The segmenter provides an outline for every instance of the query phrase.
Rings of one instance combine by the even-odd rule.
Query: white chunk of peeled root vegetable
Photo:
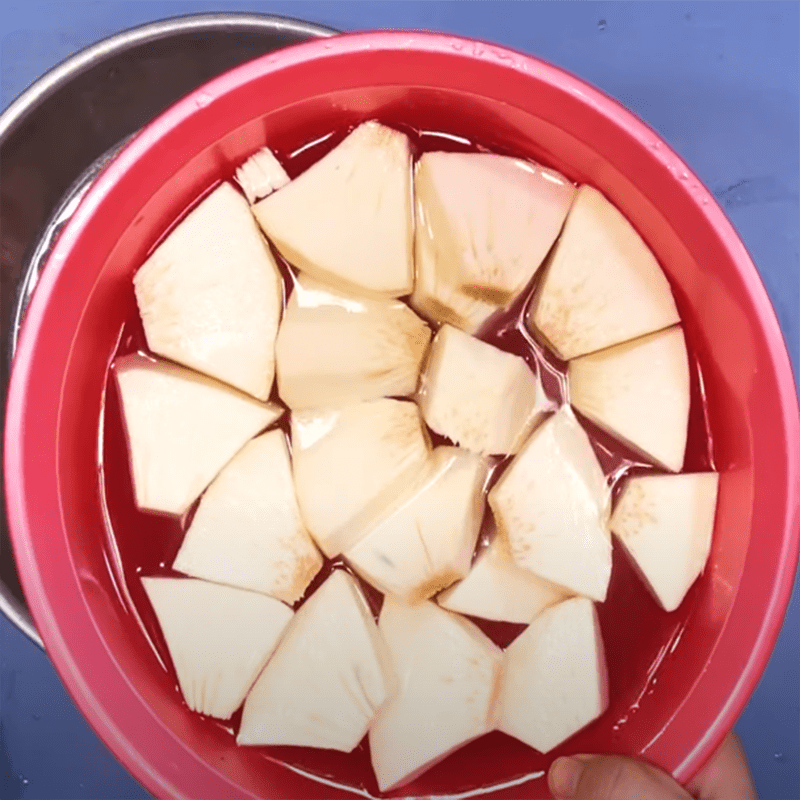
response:
[[[319,547],[329,557],[333,557],[354,544],[353,538],[361,520],[372,519],[393,503],[399,492],[423,470],[429,457],[430,447],[415,403],[391,399],[380,399],[323,411],[294,411],[291,416],[291,431],[293,451],[293,467],[298,503],[309,531]]]
[[[277,266],[245,199],[230,184],[224,183],[211,193],[178,224],[134,275],[135,294],[149,349],[154,353],[201,372],[262,400],[268,399],[274,380],[274,345],[282,308],[282,286]]]
[[[435,431],[461,446],[482,454],[507,454],[516,452],[541,418],[547,402],[537,378],[522,357],[506,352],[448,325],[443,325],[434,338],[425,370],[420,383],[419,401],[422,414],[427,424]]]
[[[610,577],[612,546],[608,525],[610,494],[603,472],[588,438],[568,407],[563,407],[536,430],[489,493],[488,498],[499,534],[508,540],[512,557],[518,566],[571,591],[602,602],[605,598]]]
[[[430,342],[431,332],[426,323],[401,301],[388,299],[367,299],[347,296],[301,275],[296,283],[281,324],[276,343],[277,378],[280,397],[291,408],[328,408],[381,397],[411,395],[416,391],[421,364]]]
[[[527,318],[527,324],[533,334],[538,330],[561,359],[568,360],[665,328],[680,321],[670,286],[655,257],[641,237],[616,207],[593,187],[580,186]]]
[[[690,402],[690,376],[687,352],[682,327],[674,327],[573,360],[568,367],[570,399],[573,407],[607,432],[618,438],[646,458],[674,472],[682,469],[687,439]]]
[[[247,199],[251,205],[289,183],[289,177],[273,153],[267,146],[255,153],[236,170],[235,176]]]
[[[452,252],[453,246],[448,231],[448,221],[443,199],[439,197],[440,188],[436,179],[438,159],[432,157],[441,154],[425,153],[417,162],[414,169],[415,226],[414,239],[415,269],[415,280],[410,301],[413,308],[427,318],[436,322],[447,323],[469,333],[475,333],[498,309],[497,305],[485,299],[467,294],[460,287],[461,282],[457,271],[458,257]]]
[[[632,478],[627,481],[611,517],[610,527],[624,546],[656,599],[666,611],[673,611],[680,605],[690,587],[701,573],[710,553],[716,510],[719,476],[713,472],[673,475],[657,475]]]
[[[370,120],[360,125],[337,146],[288,184],[254,205],[253,211],[263,230],[286,259],[299,269],[344,291],[359,290],[390,297],[399,297],[410,293],[413,285],[413,239],[411,153],[408,139],[404,134]]]
[[[236,588],[188,578],[144,577],[142,583],[157,618],[176,671],[181,692],[190,710],[227,720],[238,708],[276,647],[293,614],[290,608],[274,598]]]
[[[523,160],[490,153],[429,152],[423,155],[418,164],[416,193],[420,209],[418,235],[434,244],[437,256],[433,263],[423,259],[420,270],[437,270],[438,284],[453,286],[461,294],[500,307],[508,306],[532,280],[559,233],[576,191],[575,186],[555,171]]]
[[[363,738],[377,710],[387,697],[392,678],[388,656],[371,613],[354,579],[343,570],[335,570],[296,613],[277,650],[259,677],[246,699],[237,740],[239,745],[291,745],[324,748],[350,752]]]
[[[482,491],[487,477],[487,465],[484,459],[471,452],[456,447],[440,447],[435,449],[421,478],[396,506],[350,548],[343,555],[361,576],[384,594],[391,594],[411,603],[425,599],[464,576],[469,569],[484,511]]]
[[[492,730],[495,725],[496,701],[501,679],[502,653],[474,624],[427,601],[413,607],[387,596],[379,618],[379,627],[390,652],[397,688],[377,715],[369,732],[369,741],[373,768],[381,791],[390,790],[408,782],[463,745]]]
[[[120,394],[136,501],[140,509],[181,516],[186,511],[225,465],[248,440],[281,417],[283,409],[275,405],[262,403],[226,385],[187,369],[165,362],[154,361],[137,353],[117,359],[112,366]]]
[[[576,597],[557,604],[543,611],[506,649],[504,659],[504,679],[499,702],[498,729],[545,753],[551,750],[601,715],[608,706],[607,671],[603,645],[594,603],[587,598]]]
[[[298,600],[322,565],[322,558],[306,530],[297,505],[289,453],[283,430],[273,430],[248,442],[221,471],[205,492],[173,564],[173,569],[191,576],[264,593],[291,604]]]
[[[491,543],[479,552],[472,567],[466,577],[437,596],[437,603],[447,610],[484,619],[522,624],[527,624],[546,608],[571,596],[568,591],[516,565],[511,556],[507,542],[500,536],[495,536]]]

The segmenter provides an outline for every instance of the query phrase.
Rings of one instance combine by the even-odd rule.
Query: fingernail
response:
[[[554,762],[550,769],[548,779],[550,789],[553,794],[564,800],[569,800],[576,796],[579,780],[584,767],[584,760],[572,757],[561,757]]]

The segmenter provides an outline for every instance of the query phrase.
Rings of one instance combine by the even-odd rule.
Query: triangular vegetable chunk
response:
[[[227,383],[262,400],[269,398],[274,378],[274,344],[282,309],[282,288],[277,266],[245,199],[229,184],[225,183],[211,193],[176,226],[137,272],[134,278],[135,293],[149,349],[153,352]]]
[[[611,543],[608,522],[610,495],[602,470],[587,436],[568,407],[564,407],[536,430],[487,496],[500,534],[509,542],[512,557],[518,566],[571,591],[601,601],[605,599],[611,570]]]
[[[439,269],[450,275],[455,288],[466,296],[484,300],[496,306],[507,306],[529,284],[558,235],[576,191],[575,186],[555,171],[518,159],[491,153],[428,152],[421,157],[418,172],[425,172],[415,190],[431,237],[436,236],[440,258],[437,264],[422,263],[421,267]]]
[[[221,383],[173,364],[153,361],[136,353],[116,359],[113,367],[120,393],[137,505],[142,509],[178,515],[184,514],[220,470],[249,439],[279,418],[284,411],[279,406],[259,402]]]
[[[371,519],[394,501],[398,494],[423,468],[429,456],[429,446],[416,405],[411,402],[388,399],[380,399],[324,411],[295,411],[291,419],[294,475],[299,506],[310,533],[325,554],[332,558],[351,545],[361,519]]]
[[[462,580],[438,595],[437,601],[440,606],[448,610],[485,619],[523,624],[527,624],[546,608],[567,598],[570,594],[566,590],[535,575],[529,570],[518,567],[513,561],[507,543],[502,536],[495,536],[491,543],[479,553],[468,575]]]
[[[540,384],[528,365],[521,357],[504,351],[465,333],[445,323],[434,337],[427,364],[420,383],[419,399],[421,412],[427,424],[435,431],[461,446],[482,454],[514,454],[539,421],[547,403]]]
[[[414,246],[416,271],[411,304],[419,313],[434,321],[450,324],[472,334],[499,309],[497,304],[473,295],[469,295],[460,288],[461,282],[458,267],[458,253],[454,252],[445,197],[441,197],[437,169],[441,162],[440,153],[426,153],[416,162],[414,176],[415,220]]]
[[[173,564],[173,569],[195,577],[265,593],[291,604],[298,600],[322,565],[322,558],[306,530],[297,505],[288,449],[283,431],[274,430],[249,441],[223,469],[204,494]]]
[[[673,611],[679,606],[688,590],[702,571],[710,551],[715,517],[719,477],[716,472],[635,477],[626,483],[612,516],[610,526],[628,551],[655,597],[666,611]]]
[[[365,735],[376,711],[385,700],[391,676],[387,655],[370,611],[353,578],[342,570],[336,570],[297,612],[277,651],[257,680],[245,702],[237,743],[247,745],[297,745],[351,751]]]
[[[567,360],[665,328],[680,321],[670,286],[656,259],[641,237],[619,210],[594,188],[581,185],[571,208],[527,321],[532,332],[538,329],[559,357]]]
[[[506,648],[504,662],[504,680],[500,695],[498,729],[542,752],[548,752],[601,715],[608,705],[607,674],[603,645],[594,604],[588,598],[573,598],[546,609]]]
[[[426,324],[402,301],[387,299],[365,299],[343,294],[303,276],[296,281],[276,342],[278,388],[281,399],[292,408],[326,408],[388,396],[409,396],[416,391],[422,359],[427,351],[432,333]]]
[[[371,120],[360,125],[335,148],[287,185],[255,204],[253,212],[268,237],[290,262],[313,277],[346,290],[354,288],[395,298],[410,293],[413,285],[411,155],[406,135]]]
[[[389,649],[399,687],[377,715],[368,735],[373,767],[381,791],[392,789],[411,780],[461,746],[494,729],[496,698],[499,691],[502,653],[474,624],[429,602],[411,606],[387,597],[380,614],[379,627]]]
[[[267,146],[255,153],[236,170],[236,179],[242,188],[249,203],[254,203],[289,183],[289,177],[272,152]]]
[[[433,452],[430,463],[421,480],[402,500],[344,555],[360,575],[385,594],[392,594],[409,602],[416,602],[429,597],[465,575],[469,569],[484,510],[482,492],[487,473],[486,462],[475,454],[456,447],[439,447]]]
[[[690,401],[690,378],[687,352],[683,332],[679,325],[666,330],[574,360],[569,364],[568,375],[571,402],[574,408],[612,435],[616,436],[648,459],[676,472],[682,468],[686,447]]]
[[[183,697],[191,710],[227,720],[240,705],[275,648],[293,614],[290,608],[276,599],[252,592],[199,580],[161,577],[145,577],[142,583],[155,612],[175,668]]]

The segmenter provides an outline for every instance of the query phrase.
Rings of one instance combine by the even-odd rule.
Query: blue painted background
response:
[[[125,28],[164,17],[203,11],[252,11],[293,16],[344,30],[396,27],[436,29],[490,40],[541,56],[591,82],[617,98],[659,131],[717,196],[755,260],[780,319],[797,376],[800,353],[800,281],[798,267],[800,115],[799,109],[800,7],[796,2],[652,3],[262,2],[241,3],[175,2],[6,2],[0,5],[0,104],[3,108],[49,68],[81,48]],[[149,796],[110,755],[73,707],[46,656],[0,615],[0,798],[141,798]],[[748,754],[761,800],[800,800],[800,593],[797,582],[782,633],[763,679],[737,725]]]

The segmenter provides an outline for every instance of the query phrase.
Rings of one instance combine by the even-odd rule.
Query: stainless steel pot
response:
[[[50,248],[100,170],[135,132],[179,98],[220,73],[267,52],[308,39],[333,35],[336,31],[307,23],[274,16],[239,13],[189,15],[144,25],[103,40],[64,61],[32,85],[0,115],[0,337],[0,414],[4,415],[10,367],[24,313]],[[4,494],[0,496],[0,609],[30,638],[41,645],[22,592],[9,539]]]

